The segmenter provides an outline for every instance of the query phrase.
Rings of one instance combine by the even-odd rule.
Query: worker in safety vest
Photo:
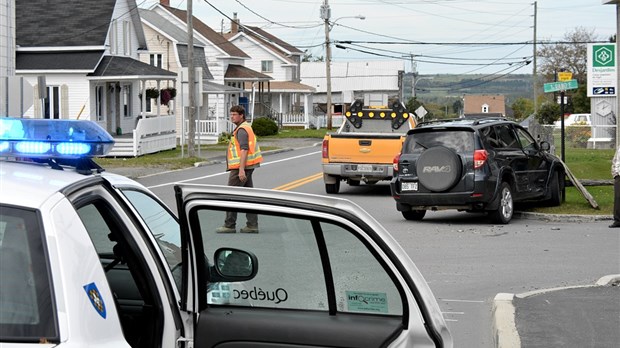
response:
[[[228,185],[232,186],[253,187],[252,175],[255,168],[259,167],[262,160],[261,152],[255,135],[250,125],[245,119],[245,109],[241,106],[237,105],[230,108],[230,116],[231,120],[236,126],[231,137],[227,152],[227,169],[229,173]],[[222,233],[235,233],[237,212],[227,212],[224,226],[219,227],[215,232]],[[258,233],[258,219],[257,214],[246,214],[247,221],[246,226],[240,229],[240,233]]]

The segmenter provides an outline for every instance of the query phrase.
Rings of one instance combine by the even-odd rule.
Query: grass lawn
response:
[[[588,202],[575,187],[566,187],[566,202],[558,207],[517,207],[521,210],[535,212],[557,214],[573,214],[596,215],[612,215],[613,203],[613,186],[608,185],[606,186],[585,186],[586,190],[591,194],[598,205],[600,209],[593,209]],[[565,154],[565,162],[575,177],[579,179],[611,180],[611,160],[614,154],[614,149],[597,149],[599,150],[570,148],[567,147]]]

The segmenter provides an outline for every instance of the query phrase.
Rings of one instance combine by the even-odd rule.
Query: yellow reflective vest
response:
[[[240,165],[240,159],[241,149],[236,137],[237,132],[240,128],[244,128],[248,135],[249,146],[245,166],[245,168],[256,166],[262,162],[262,157],[260,149],[257,142],[256,137],[249,123],[243,121],[233,132],[227,151],[227,170],[239,169]]]

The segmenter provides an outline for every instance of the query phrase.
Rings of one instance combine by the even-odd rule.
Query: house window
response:
[[[489,112],[489,108],[488,104],[483,104],[482,107],[482,113],[487,113]]]
[[[131,23],[128,21],[123,21],[123,42],[124,54],[126,55],[130,55],[131,53]]]
[[[117,52],[117,21],[113,20],[110,27],[110,33],[109,37],[110,37],[109,43],[110,47],[110,53],[112,54],[116,54]]]
[[[97,122],[98,121],[104,121],[105,119],[103,110],[104,104],[104,86],[96,86],[95,88],[96,112],[95,110]]]
[[[162,68],[162,54],[150,54],[150,65],[160,68]]]
[[[44,100],[44,119],[60,119],[61,117],[60,92],[60,88],[57,86],[47,86],[47,96]]]
[[[264,72],[269,73],[273,72],[273,61],[269,60],[263,60],[265,61],[261,61],[261,72],[266,73]]]
[[[132,111],[131,94],[132,90],[130,84],[124,84],[121,88],[121,97],[122,115],[125,117],[131,117],[132,115]]]

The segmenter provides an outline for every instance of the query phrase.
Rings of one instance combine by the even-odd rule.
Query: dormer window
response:
[[[265,73],[269,73],[273,72],[273,61],[271,60],[265,60],[261,61],[261,72]]]
[[[488,113],[489,111],[489,106],[488,104],[484,104],[483,103],[481,112],[484,113]]]

